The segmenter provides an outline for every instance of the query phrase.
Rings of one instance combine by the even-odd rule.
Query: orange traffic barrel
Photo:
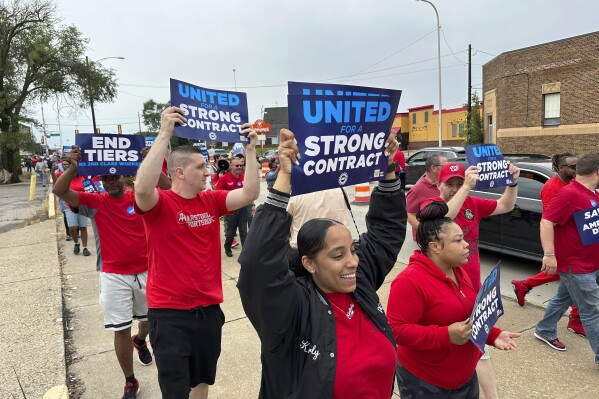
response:
[[[358,203],[362,203],[364,204],[369,203],[370,199],[370,185],[367,181],[367,183],[358,184],[354,186],[355,190],[355,202]]]
[[[264,179],[266,175],[269,171],[269,163],[267,162],[263,162],[265,163],[262,163],[261,177]]]

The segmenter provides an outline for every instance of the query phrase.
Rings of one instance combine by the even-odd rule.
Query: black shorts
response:
[[[399,392],[402,399],[479,399],[479,386],[476,371],[468,382],[455,390],[444,389],[428,383],[420,379],[411,373],[398,363],[397,371]]]
[[[202,383],[211,385],[215,383],[216,368],[221,349],[222,326],[224,325],[225,318],[219,304],[190,310],[160,309],[148,309],[148,317],[150,332],[150,340],[156,360],[159,384],[162,392],[162,398],[188,399],[190,389]]]

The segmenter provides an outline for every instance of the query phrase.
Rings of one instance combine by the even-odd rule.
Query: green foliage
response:
[[[147,128],[155,135],[160,131],[161,114],[163,110],[170,106],[169,102],[163,103],[154,102],[153,98],[143,103],[143,109],[142,113],[143,121]]]
[[[21,0],[9,1],[3,0],[0,4],[0,157],[2,161],[2,167],[12,173],[11,182],[18,182],[19,165],[14,165],[14,155],[21,147],[20,123],[28,120],[23,115],[27,105],[39,100],[43,100],[61,94],[72,100],[75,105],[87,108],[91,93],[95,102],[112,102],[116,96],[116,83],[113,70],[103,68],[99,63],[87,63],[84,54],[88,42],[75,26],[61,26],[53,0]]]
[[[473,93],[471,101],[473,106],[471,108],[468,112],[468,119],[469,121],[466,125],[465,129],[461,132],[460,136],[464,138],[464,145],[468,145],[479,144],[483,143],[484,139],[484,130],[482,118],[479,107],[480,105],[480,100],[477,94]]]

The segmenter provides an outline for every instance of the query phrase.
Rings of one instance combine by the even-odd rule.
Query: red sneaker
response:
[[[515,293],[517,301],[520,306],[524,306],[525,304],[525,297],[528,292],[530,292],[531,288],[526,285],[523,281],[517,280],[512,280],[512,283],[513,289]]]
[[[122,398],[123,399],[136,399],[137,395],[140,390],[139,383],[136,379],[135,383],[127,382],[124,388],[124,394]]]
[[[238,242],[234,239],[232,242],[231,247],[234,248],[238,246],[239,246],[239,242]]]
[[[569,331],[575,334],[584,338],[587,338],[586,333],[579,317],[574,316],[570,315],[569,320],[567,327],[568,331]]]

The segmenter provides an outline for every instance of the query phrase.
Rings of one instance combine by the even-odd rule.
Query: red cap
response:
[[[460,177],[461,179],[465,179],[465,169],[462,165],[455,163],[448,163],[443,166],[439,172],[438,181],[446,183],[450,178],[455,177]]]

